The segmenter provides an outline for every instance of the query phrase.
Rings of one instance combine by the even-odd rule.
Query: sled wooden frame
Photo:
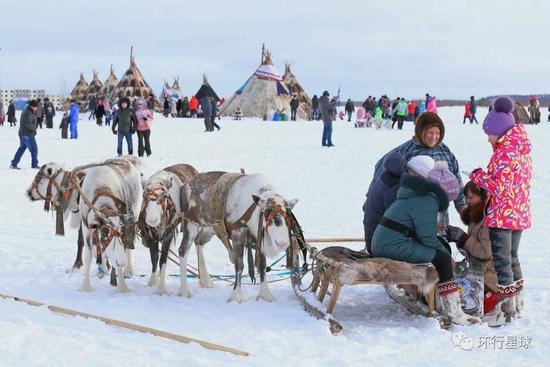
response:
[[[316,261],[312,282],[307,291],[302,291],[298,240],[293,238],[293,256],[291,281],[294,292],[306,311],[316,318],[328,321],[330,330],[335,336],[343,330],[342,324],[332,316],[340,294],[341,288],[345,285],[376,284],[383,285],[390,297],[408,309],[411,313],[431,317],[436,317],[435,306],[435,285],[438,279],[437,271],[433,265],[428,263],[414,264],[382,258],[351,259],[343,253],[344,247],[329,247],[320,251],[304,241],[312,259]],[[393,285],[397,285],[403,289],[403,296],[397,292],[390,292]],[[427,300],[427,306],[419,307],[421,295]],[[326,307],[322,304],[329,293],[330,295]],[[311,294],[316,299],[311,299]]]

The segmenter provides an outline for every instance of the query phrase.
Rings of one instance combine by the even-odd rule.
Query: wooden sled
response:
[[[331,332],[336,336],[343,328],[342,324],[332,316],[342,287],[346,285],[377,284],[384,285],[390,297],[407,308],[410,312],[428,317],[440,317],[434,310],[435,306],[434,288],[438,278],[437,272],[433,264],[414,264],[383,258],[360,258],[354,257],[355,252],[344,247],[335,246],[326,248],[320,251],[303,241],[303,245],[307,248],[314,262],[312,284],[304,291],[301,281],[298,240],[294,239],[293,246],[293,261],[291,282],[294,292],[303,306],[312,316],[329,322]],[[325,308],[323,302],[329,292],[330,296]],[[426,306],[420,302],[422,296],[426,299]],[[446,324],[440,320],[440,325]],[[394,287],[398,284],[400,288]]]

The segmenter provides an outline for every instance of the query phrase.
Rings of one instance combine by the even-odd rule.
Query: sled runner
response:
[[[294,240],[293,262],[291,280],[293,289],[300,302],[311,315],[319,319],[324,319],[329,322],[331,332],[336,335],[343,329],[342,324],[332,316],[342,287],[351,285],[368,284],[377,284],[384,285],[390,297],[408,309],[412,313],[430,317],[437,317],[442,327],[446,327],[447,321],[442,319],[434,310],[435,306],[434,288],[438,278],[437,272],[433,264],[414,264],[383,258],[373,258],[361,252],[338,246],[329,247],[319,251],[305,242],[302,237],[296,236]],[[301,241],[309,252],[313,261],[311,268],[313,279],[310,285],[304,289],[302,282],[303,276],[300,272],[299,245]],[[325,307],[323,303],[326,295],[330,295]],[[422,296],[426,301],[426,305],[421,302]],[[398,289],[396,284],[403,288]]]

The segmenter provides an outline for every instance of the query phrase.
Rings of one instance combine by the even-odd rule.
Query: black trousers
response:
[[[46,128],[51,128],[49,129],[53,128],[53,117],[46,117]]]
[[[138,137],[138,155],[139,157],[143,157],[144,152],[146,152],[147,156],[151,155],[150,139],[150,135],[151,131],[149,130],[139,131],[138,129],[137,133]]]
[[[436,250],[436,253],[434,257],[431,262],[435,267],[439,275],[439,281],[440,283],[448,281],[453,279],[452,259],[450,255],[446,252],[441,250]],[[450,245],[448,249],[450,253]]]

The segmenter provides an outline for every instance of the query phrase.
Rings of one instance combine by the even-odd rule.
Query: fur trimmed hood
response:
[[[430,194],[434,194],[439,202],[438,209],[440,211],[444,211],[448,209],[449,203],[448,195],[445,192],[438,184],[431,182],[422,177],[406,174],[401,177],[401,187],[413,192],[415,196],[421,196]],[[399,198],[404,198],[410,195],[400,189],[397,196]]]

